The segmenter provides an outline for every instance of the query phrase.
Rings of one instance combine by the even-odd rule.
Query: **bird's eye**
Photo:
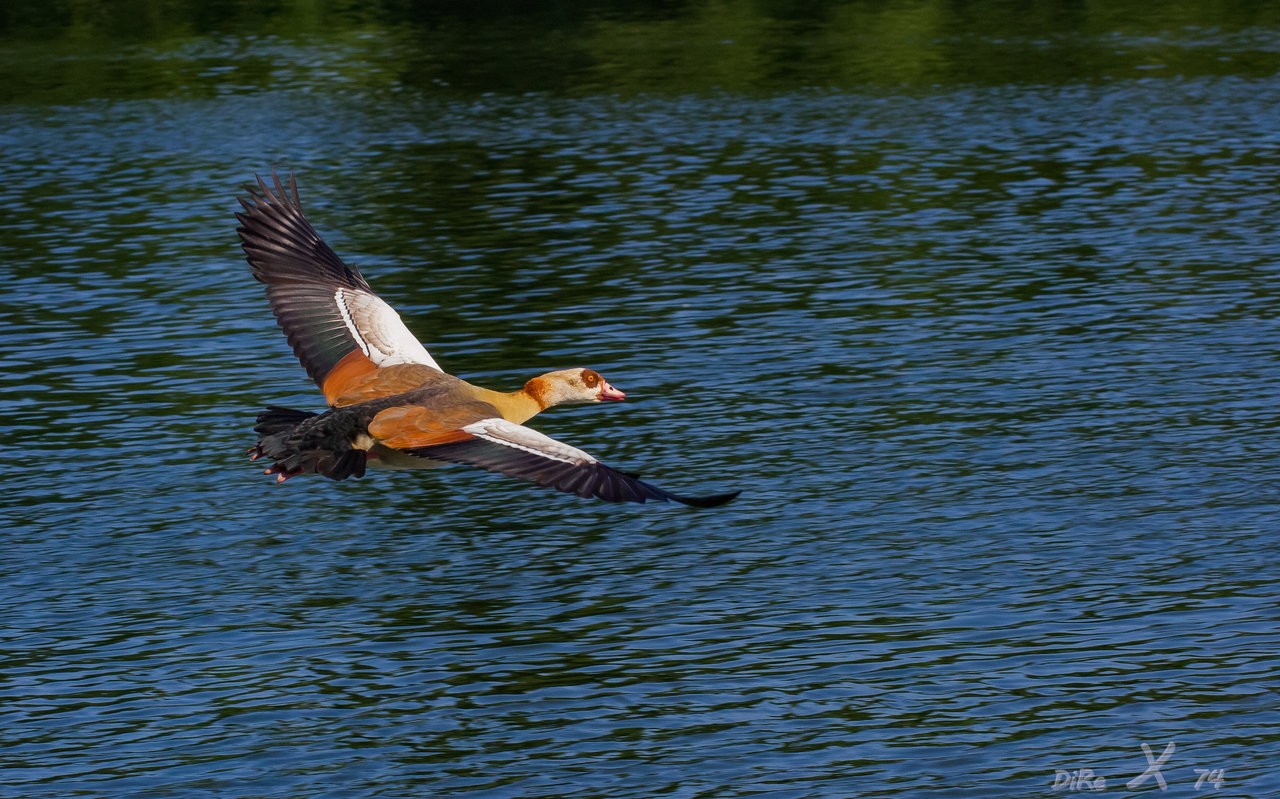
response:
[[[589,388],[594,387],[597,385],[600,379],[599,374],[591,370],[583,370],[581,376],[583,381]]]

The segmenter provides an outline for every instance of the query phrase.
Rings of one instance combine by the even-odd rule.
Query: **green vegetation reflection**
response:
[[[716,91],[930,87],[942,84],[1050,83],[1176,75],[1273,74],[1280,65],[1268,31],[1280,23],[1280,5],[1242,2],[1048,2],[918,0],[911,2],[778,3],[762,2],[602,3],[519,11],[501,3],[431,4],[327,2],[223,3],[82,1],[0,7],[0,102],[64,102],[86,97],[154,96],[252,90],[280,86],[416,87],[441,92],[674,93]]]

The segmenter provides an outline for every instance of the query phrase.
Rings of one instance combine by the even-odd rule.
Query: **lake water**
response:
[[[173,2],[0,13],[0,440],[5,462],[0,541],[0,797],[855,797],[1032,797],[1106,786],[1103,792],[1280,796],[1280,610],[1275,536],[1280,520],[1280,9],[1263,3],[915,3],[603,5],[535,15],[283,4],[267,13]],[[241,184],[270,168],[297,171],[303,202],[321,232],[403,315],[447,370],[501,388],[553,367],[592,366],[630,395],[626,404],[551,411],[534,426],[676,492],[744,491],[718,510],[597,504],[463,468],[276,485],[243,457],[263,404],[323,405],[279,333],[239,251],[233,215]]]

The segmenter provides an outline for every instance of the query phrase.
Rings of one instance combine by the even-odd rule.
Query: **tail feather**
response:
[[[269,458],[273,464],[265,470],[265,474],[274,474],[280,482],[299,474],[316,473],[338,481],[350,477],[362,477],[366,472],[367,454],[364,450],[351,448],[350,436],[344,436],[324,423],[326,415],[269,405],[257,418],[254,430],[261,436],[249,452],[250,459]]]
[[[259,414],[256,420],[254,431],[263,436],[269,436],[292,430],[307,419],[319,416],[315,413],[277,406],[268,406],[266,410]]]

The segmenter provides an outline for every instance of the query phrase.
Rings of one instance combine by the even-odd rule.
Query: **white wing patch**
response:
[[[530,428],[497,417],[480,420],[464,426],[462,430],[477,438],[537,455],[552,460],[575,465],[597,463],[596,459],[584,451],[558,441]]]
[[[383,300],[371,293],[339,287],[335,292],[334,299],[344,322],[351,334],[366,356],[378,366],[386,366],[403,363],[423,364],[439,370],[439,366],[428,352],[406,327],[397,312]]]

